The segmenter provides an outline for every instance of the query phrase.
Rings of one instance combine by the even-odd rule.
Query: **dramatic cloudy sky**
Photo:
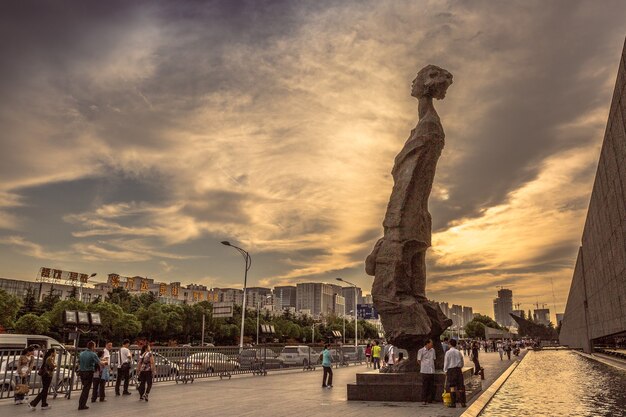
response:
[[[417,121],[417,102],[410,95],[410,84],[417,70],[430,62],[448,69],[455,77],[446,99],[436,103],[447,135],[430,204],[434,225],[433,247],[429,252],[429,298],[474,306],[477,311],[493,314],[492,301],[499,285],[510,287],[525,310],[538,300],[563,311],[583,226],[626,29],[626,8],[622,1],[167,1],[2,1],[0,4],[0,276],[33,280],[41,265],[97,274],[102,281],[108,272],[215,286],[242,286],[242,257],[218,242],[227,239],[249,250],[253,258],[249,284],[269,286],[307,281],[332,281],[339,275],[369,290],[372,279],[364,274],[363,262],[378,237],[392,185],[392,163]]]

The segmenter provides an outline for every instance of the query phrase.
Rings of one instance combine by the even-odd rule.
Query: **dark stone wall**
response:
[[[621,58],[613,97],[596,175],[580,248],[560,333],[560,342],[571,347],[582,348],[589,353],[591,349],[590,340],[626,331],[626,123],[626,72],[625,68],[626,44]]]

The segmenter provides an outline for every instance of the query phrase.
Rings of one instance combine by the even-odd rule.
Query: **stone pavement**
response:
[[[458,416],[464,412],[464,408],[446,409],[441,403],[424,406],[419,403],[364,402],[348,402],[346,384],[356,380],[355,373],[368,370],[364,365],[334,368],[334,389],[321,389],[322,368],[312,372],[293,370],[269,372],[267,376],[242,375],[223,380],[218,378],[198,379],[189,384],[161,383],[154,384],[149,403],[138,400],[138,394],[132,388],[133,396],[115,397],[112,390],[107,389],[107,402],[88,403],[91,409],[78,412],[77,407],[79,393],[74,392],[70,401],[62,397],[49,401],[52,409],[30,412],[26,405],[15,406],[12,400],[0,401],[0,416],[36,415],[49,417],[58,416],[147,416],[151,417],[172,416],[180,417],[208,415],[217,416],[266,416],[270,417],[297,416],[340,416],[344,417],[359,416],[418,416],[439,417]],[[486,379],[483,383],[483,389],[496,379],[512,362],[505,360],[501,362],[497,353],[481,353],[481,364],[485,369]]]

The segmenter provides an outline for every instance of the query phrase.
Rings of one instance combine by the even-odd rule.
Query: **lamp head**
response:
[[[343,281],[343,279],[338,277],[337,276],[336,280],[341,281]]]
[[[95,276],[98,274],[96,273],[92,273],[90,276],[90,278]]]
[[[222,244],[226,246],[231,246],[230,242],[228,241],[221,241],[221,245]]]

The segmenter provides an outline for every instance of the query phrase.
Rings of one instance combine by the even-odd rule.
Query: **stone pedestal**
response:
[[[381,373],[377,370],[368,372],[358,373],[356,383],[348,384],[347,389],[347,399],[351,401],[379,401],[402,402],[417,402],[421,401],[422,383],[420,373]],[[464,380],[466,389],[466,397],[468,401],[481,389],[480,380],[473,376],[473,368],[467,367],[463,369]],[[439,370],[435,377],[435,401],[441,402],[445,379],[445,374]]]

